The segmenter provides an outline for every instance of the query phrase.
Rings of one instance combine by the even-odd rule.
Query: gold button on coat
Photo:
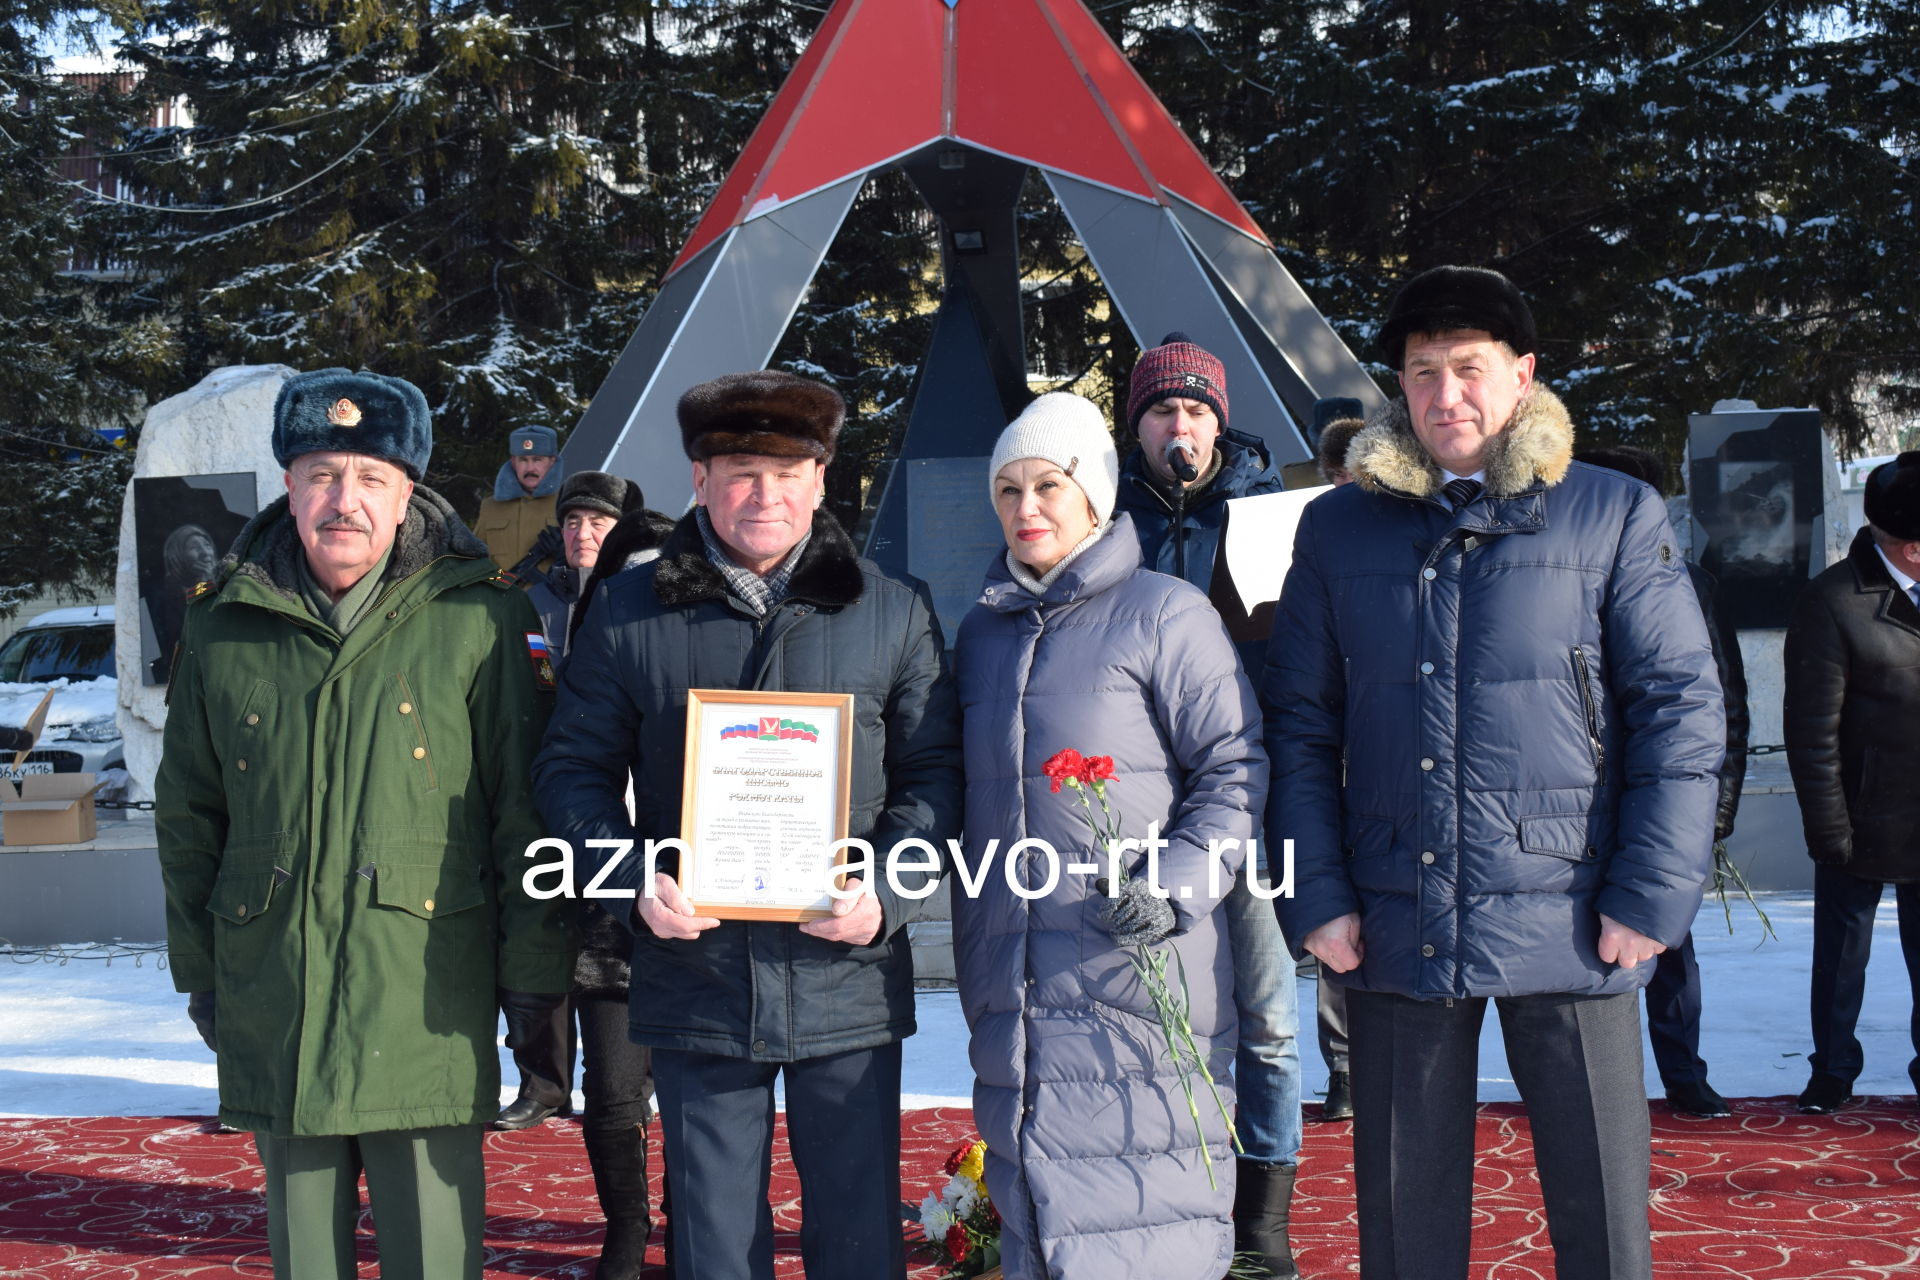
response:
[[[256,725],[260,722],[260,717],[258,713],[249,713],[246,718],[246,723],[250,726]]]
[[[417,759],[421,759],[425,757],[427,753],[425,747],[415,747],[412,751],[413,758]]]
[[[430,912],[434,910],[435,904],[433,899],[430,898],[425,900],[424,905],[424,909]]]
[[[411,702],[401,702],[398,707],[399,712],[404,715],[411,714],[413,708]]]
[[[236,761],[237,770],[244,771],[248,768],[247,761],[243,758],[241,758]]]
[[[248,911],[246,903],[242,903],[237,906],[236,914],[241,917],[245,917]]]

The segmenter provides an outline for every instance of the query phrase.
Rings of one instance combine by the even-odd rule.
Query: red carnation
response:
[[[943,1163],[943,1171],[950,1176],[958,1173],[959,1168],[971,1151],[973,1145],[972,1141],[964,1141],[953,1150]]]
[[[1111,756],[1097,756],[1085,758],[1085,780],[1090,783],[1107,781],[1114,777],[1114,762]]]
[[[956,1222],[947,1231],[944,1242],[947,1250],[955,1263],[963,1262],[966,1258],[970,1248],[968,1233],[964,1225]]]
[[[1079,751],[1069,748],[1058,752],[1043,764],[1043,774],[1052,780],[1051,792],[1058,793],[1063,783],[1077,786],[1086,780],[1086,763]]]

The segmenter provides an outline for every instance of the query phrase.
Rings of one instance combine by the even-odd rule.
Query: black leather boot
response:
[[[1349,1074],[1345,1071],[1330,1071],[1325,1099],[1320,1112],[1321,1121],[1350,1120],[1353,1116],[1352,1094]]]
[[[609,1131],[584,1126],[583,1132],[598,1199],[607,1223],[604,1243],[596,1274],[597,1280],[638,1280],[645,1272],[645,1249],[651,1229],[646,1168],[646,1132],[643,1124]]]
[[[1242,1158],[1237,1163],[1237,1182],[1234,1211],[1236,1261],[1252,1263],[1262,1280],[1296,1280],[1299,1275],[1293,1259],[1289,1237],[1290,1205],[1297,1165],[1273,1164]]]

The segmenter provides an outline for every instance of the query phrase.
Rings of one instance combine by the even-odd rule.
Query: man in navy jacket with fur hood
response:
[[[1479,1029],[1489,997],[1498,1004],[1510,1063],[1529,1115],[1560,1280],[1650,1277],[1648,1130],[1637,999],[1654,957],[1689,931],[1709,868],[1717,782],[1725,738],[1722,697],[1702,617],[1658,495],[1631,478],[1571,461],[1572,425],[1558,398],[1534,381],[1535,323],[1517,288],[1498,272],[1443,266],[1414,277],[1394,300],[1379,337],[1406,393],[1357,435],[1346,457],[1356,482],[1315,500],[1303,515],[1262,678],[1273,778],[1266,832],[1295,842],[1296,896],[1275,900],[1286,935],[1348,989],[1362,1274],[1368,1280],[1464,1280],[1467,1270]]]

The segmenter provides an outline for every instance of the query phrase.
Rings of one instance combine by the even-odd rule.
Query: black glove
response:
[[[504,1014],[507,1027],[507,1047],[511,1050],[535,1044],[547,1035],[552,1013],[568,998],[565,993],[529,993],[497,989],[497,1000]]]
[[[1741,794],[1740,780],[1722,778],[1717,798],[1714,829],[1714,839],[1716,843],[1726,841],[1732,834]]]
[[[564,563],[564,543],[561,531],[557,525],[550,525],[543,528],[526,554],[509,572],[524,583],[535,573],[540,562],[548,560]]]
[[[1817,864],[1833,867],[1844,867],[1851,859],[1850,844],[1837,846],[1809,845],[1809,854]]]
[[[1175,914],[1169,900],[1153,895],[1148,881],[1140,879],[1129,880],[1123,883],[1117,895],[1107,897],[1107,883],[1104,878],[1095,882],[1095,888],[1102,893],[1099,910],[1099,922],[1119,946],[1143,946],[1159,942],[1173,933],[1176,925]]]
[[[206,1047],[217,1055],[218,1051],[216,1036],[216,999],[214,991],[189,993],[188,1000],[188,1014]]]

